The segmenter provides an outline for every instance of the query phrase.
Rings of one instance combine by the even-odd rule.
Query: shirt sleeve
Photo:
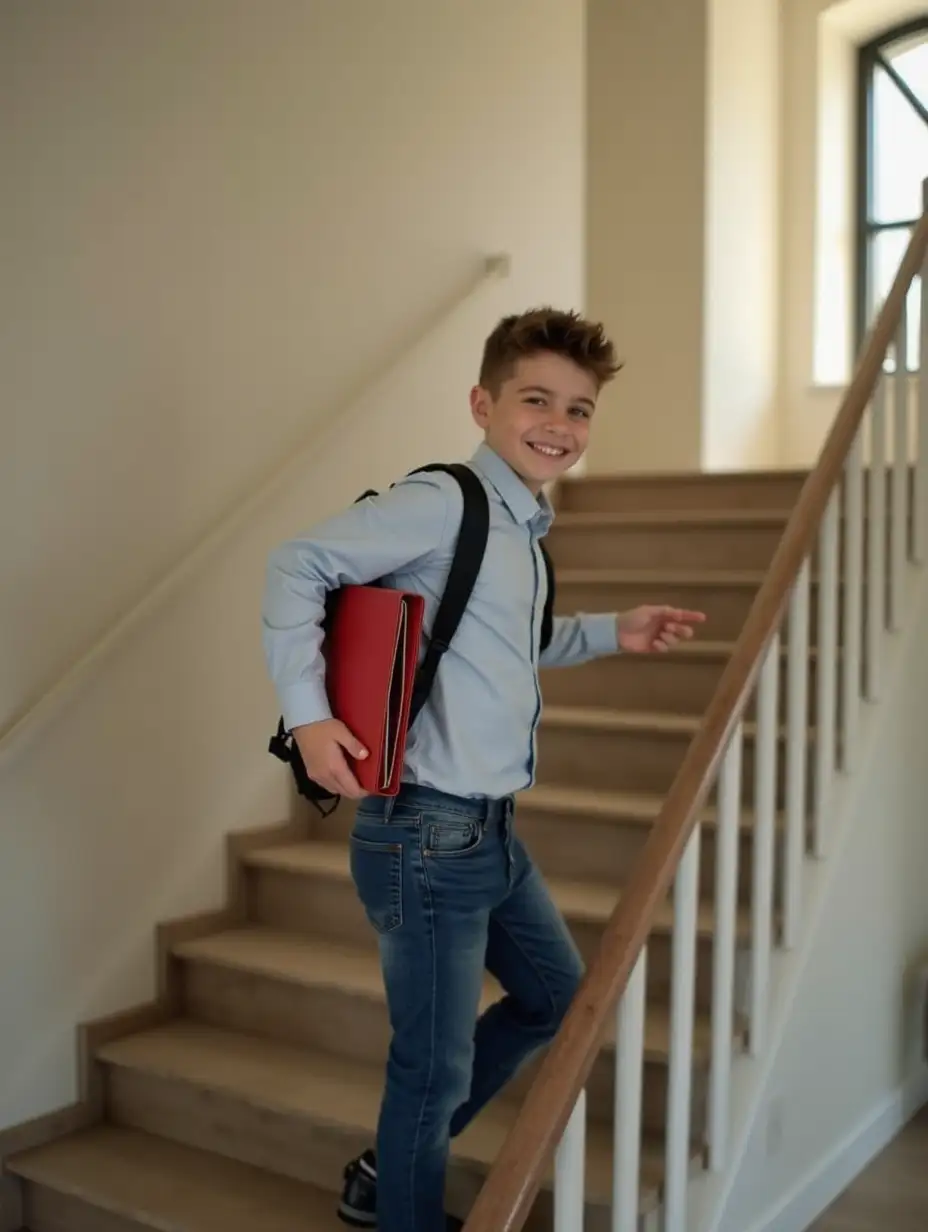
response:
[[[327,593],[348,584],[363,585],[410,566],[442,546],[456,504],[459,523],[463,503],[459,488],[450,477],[437,472],[409,477],[386,492],[363,500],[319,524],[305,535],[282,544],[269,557],[262,610],[263,645],[269,672],[277,692],[287,730],[332,717],[326,692],[321,627]]]
[[[552,637],[549,645],[541,655],[539,661],[541,667],[574,666],[618,652],[616,613],[598,613],[555,617],[553,621]]]

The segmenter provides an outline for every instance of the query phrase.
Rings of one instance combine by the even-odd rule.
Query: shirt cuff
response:
[[[307,681],[287,686],[279,690],[279,696],[285,728],[290,731],[297,727],[316,722],[327,720],[333,717],[323,682]]]
[[[594,656],[599,657],[617,653],[619,649],[618,642],[618,636],[617,613],[600,613],[583,615],[583,628],[589,651]]]

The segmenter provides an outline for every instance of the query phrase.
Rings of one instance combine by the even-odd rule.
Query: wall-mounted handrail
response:
[[[321,439],[319,425],[287,451],[284,457],[215,519],[209,530],[54,680],[41,688],[0,727],[0,765],[51,719],[119,644],[195,574],[215,551],[253,518],[259,509],[302,471],[318,451]],[[426,323],[417,325],[391,352],[387,358],[375,364],[359,378],[334,415],[328,416],[329,425],[337,424],[362,396],[388,375],[407,354],[420,345],[484,284],[509,277],[511,266],[509,254],[498,254],[486,257],[476,274],[429,312]]]

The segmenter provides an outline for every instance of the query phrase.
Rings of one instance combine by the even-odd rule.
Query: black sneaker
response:
[[[367,1150],[358,1158],[350,1162],[345,1168],[343,1193],[337,1211],[339,1219],[351,1226],[361,1228],[375,1228],[377,1223],[376,1208],[377,1186],[376,1159],[373,1151]]]
[[[376,1159],[373,1150],[368,1150],[345,1167],[343,1193],[337,1212],[339,1218],[348,1225],[361,1228],[376,1228],[376,1206],[377,1184]],[[446,1215],[446,1232],[462,1232],[465,1223],[452,1215]]]

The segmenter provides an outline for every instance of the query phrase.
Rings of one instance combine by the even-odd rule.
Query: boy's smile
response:
[[[544,484],[557,477],[576,463],[587,447],[591,420],[599,390],[594,377],[571,360],[554,352],[541,352],[518,360],[512,372],[496,392],[478,385],[471,392],[471,408],[475,421],[483,429],[487,443],[520,477],[534,493],[540,492]]]

